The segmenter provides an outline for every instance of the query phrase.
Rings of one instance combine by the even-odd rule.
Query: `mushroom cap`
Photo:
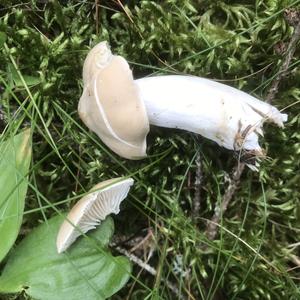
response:
[[[110,49],[110,47],[107,41],[102,41],[92,48],[89,52],[84,62],[83,69],[83,79],[84,85],[91,81],[92,77],[95,75],[98,70],[104,68],[110,61],[113,57],[113,55]]]
[[[79,114],[86,126],[96,133],[105,144],[116,153],[123,157],[130,159],[140,159],[146,156],[146,137],[149,131],[149,122],[145,106],[140,97],[138,89],[134,82],[132,73],[127,62],[123,57],[112,55],[107,44],[102,42],[94,47],[88,55],[84,64],[83,72],[84,90],[79,102],[78,108]]]
[[[115,178],[96,184],[90,191],[90,192],[78,201],[71,210],[62,224],[58,232],[56,244],[58,253],[65,251],[81,234],[93,229],[98,225],[111,213],[118,214],[120,209],[119,208],[120,204],[126,197],[130,188],[135,181],[131,178],[124,179],[120,178]]]

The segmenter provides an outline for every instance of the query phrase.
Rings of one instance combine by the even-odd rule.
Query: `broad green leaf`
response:
[[[67,252],[58,255],[56,248],[56,237],[60,226],[65,216],[56,216],[32,231],[16,248],[12,253],[4,270],[0,279],[0,292],[5,293],[16,293],[24,290],[27,294],[35,299],[41,299],[45,300],[52,299],[70,299],[74,300],[105,299],[117,292],[127,281],[130,275],[131,269],[131,265],[128,259],[124,257],[113,257],[106,247],[114,231],[114,227],[112,219],[108,218],[95,230],[89,233],[88,237],[81,237],[73,244]]]
[[[30,130],[28,129],[21,133],[5,141],[0,143],[0,206],[0,261],[4,258],[14,243],[18,235],[22,220],[25,200],[28,184],[27,178],[31,157],[31,147]]]

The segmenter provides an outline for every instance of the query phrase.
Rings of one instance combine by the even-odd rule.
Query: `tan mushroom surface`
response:
[[[119,208],[121,202],[126,198],[129,191],[134,182],[132,178],[123,179],[121,178],[114,178],[97,184],[91,189],[89,193],[79,200],[70,211],[60,228],[57,236],[57,240],[56,244],[58,253],[65,251],[81,234],[93,229],[97,226],[111,213],[118,214],[120,209]]]
[[[149,122],[144,103],[141,101],[137,87],[134,82],[132,73],[127,62],[123,57],[113,55],[110,50],[106,42],[101,42],[92,49],[88,55],[84,64],[83,72],[84,90],[79,102],[78,109],[80,117],[89,129],[95,132],[99,137],[109,148],[122,157],[130,159],[140,159],[146,156],[146,137],[149,131]]]

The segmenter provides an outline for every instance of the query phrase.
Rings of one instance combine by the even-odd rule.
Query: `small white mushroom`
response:
[[[81,234],[93,229],[98,225],[111,213],[118,214],[120,204],[126,197],[130,188],[133,184],[134,180],[130,178],[126,179],[119,178],[115,178],[100,183],[94,186],[88,194],[78,201],[69,213],[60,228],[57,237],[56,245],[58,253],[65,251]]]
[[[88,128],[95,132],[106,145],[116,153],[123,157],[130,159],[140,159],[146,156],[146,137],[149,131],[149,123],[144,103],[140,99],[131,71],[127,62],[123,57],[113,55],[110,50],[107,42],[101,42],[92,49],[87,56],[83,69],[84,90],[79,102],[78,109],[81,118]]]

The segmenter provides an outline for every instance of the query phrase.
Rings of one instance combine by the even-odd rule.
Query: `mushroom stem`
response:
[[[278,126],[283,127],[283,122],[287,121],[287,115],[281,113],[274,107],[232,87],[215,82],[207,79],[189,76],[170,75],[172,76],[161,76],[144,78],[135,80],[141,98],[145,104],[150,124],[163,127],[181,129],[196,133],[214,141],[221,146],[231,150],[244,150],[249,151],[255,155],[263,155],[263,151],[258,142],[258,135],[263,135],[262,126],[265,121],[276,123]]]

